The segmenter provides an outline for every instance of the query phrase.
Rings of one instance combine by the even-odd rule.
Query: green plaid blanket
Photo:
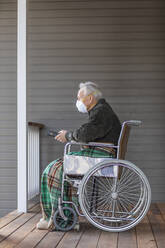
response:
[[[63,170],[63,159],[59,158],[59,159],[53,161],[47,166],[42,175],[41,182],[41,191],[40,198],[41,206],[44,218],[49,221],[50,217],[52,217],[57,209],[58,207],[58,199],[61,195],[62,180]],[[115,156],[115,152],[110,153],[108,152],[95,147],[96,148],[87,148],[82,150],[78,152],[72,152],[68,154],[73,155],[82,156],[97,157],[107,157],[114,158]],[[69,201],[67,200],[72,201],[78,204],[77,195],[72,194],[72,190],[70,185],[68,184],[70,183],[65,182],[64,187],[64,195],[63,199]]]

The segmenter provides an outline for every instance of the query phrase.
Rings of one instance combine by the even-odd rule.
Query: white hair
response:
[[[87,82],[83,83],[80,83],[79,86],[81,92],[82,90],[85,96],[86,96],[90,94],[93,94],[96,99],[99,100],[102,96],[102,92],[99,90],[98,85],[92,82]]]

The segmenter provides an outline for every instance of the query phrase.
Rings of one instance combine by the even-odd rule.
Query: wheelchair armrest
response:
[[[114,144],[109,143],[105,143],[93,142],[89,142],[88,145],[92,146],[96,146],[109,147],[116,148],[119,146],[115,146]]]
[[[80,142],[70,141],[72,142],[68,142],[65,146],[64,152],[65,150],[64,154],[68,153],[67,152],[68,145],[69,146],[73,145],[86,146],[91,146],[106,147],[117,148],[119,147],[112,144],[106,143],[92,142],[86,143]]]

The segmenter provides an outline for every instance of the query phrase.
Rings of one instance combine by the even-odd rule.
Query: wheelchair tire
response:
[[[77,222],[77,215],[74,209],[69,207],[63,207],[63,210],[66,217],[68,218],[66,222],[61,216],[58,209],[57,211],[56,211],[53,218],[54,222],[55,228],[57,231],[71,231],[69,230],[73,229]]]
[[[132,228],[140,222],[146,214],[150,206],[151,198],[151,191],[150,186],[148,180],[142,171],[132,163],[128,161],[124,160],[111,159],[108,161],[104,161],[100,163],[88,171],[83,178],[79,187],[79,202],[83,213],[90,223],[99,228],[105,231],[118,232],[125,231]]]

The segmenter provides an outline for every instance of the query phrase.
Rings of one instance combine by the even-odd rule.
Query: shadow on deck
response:
[[[102,231],[94,227],[88,223],[84,220],[81,225],[81,228],[79,232],[75,231],[65,232],[67,233],[59,232],[49,232],[45,230],[38,230],[34,227],[41,217],[41,213],[39,204],[34,205],[26,214],[17,213],[17,211],[13,211],[4,217],[0,219],[0,248],[7,247],[9,248],[14,247],[31,248],[35,247],[40,248],[51,248],[55,247],[60,248],[97,248],[165,248],[165,203],[158,203],[156,204],[152,204],[147,216],[143,219],[141,223],[131,230],[125,232],[117,233],[111,233]]]

